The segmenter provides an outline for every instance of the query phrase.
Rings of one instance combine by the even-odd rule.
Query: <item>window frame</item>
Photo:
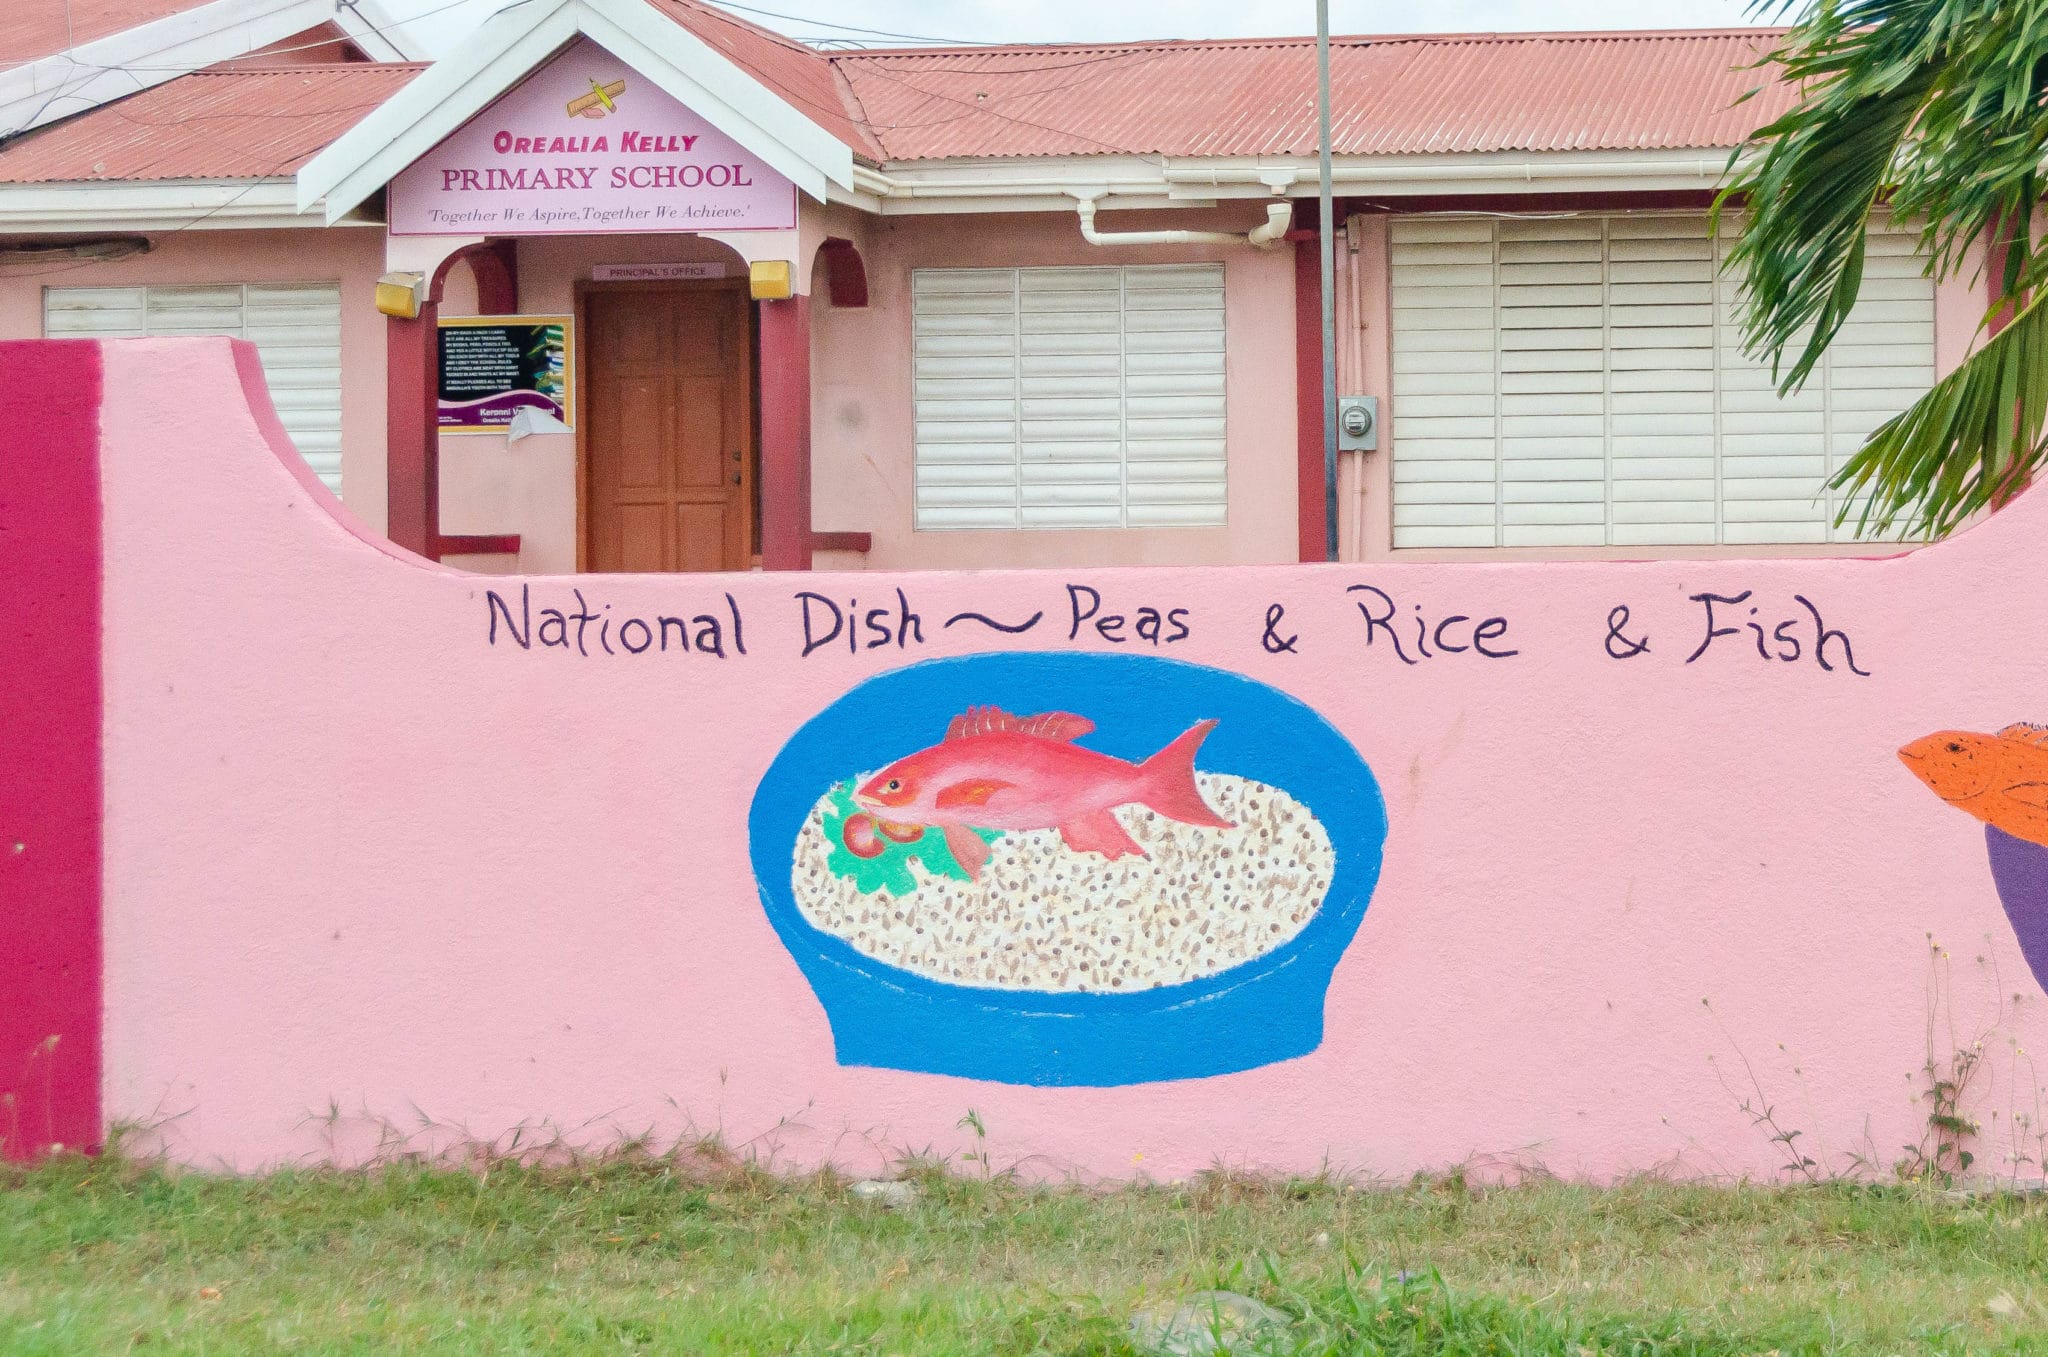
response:
[[[1386,455],[1373,459],[1380,465],[1361,467],[1369,479],[1365,498],[1379,500],[1375,512],[1377,544],[1363,543],[1362,555],[1441,559],[1499,559],[1519,554],[1535,558],[1701,557],[1866,554],[1886,539],[1853,537],[1853,523],[1838,533],[1832,526],[1835,499],[1824,491],[1824,479],[1890,411],[1852,410],[1830,390],[1836,359],[1828,360],[1803,393],[1819,426],[1813,434],[1772,432],[1767,437],[1811,441],[1815,448],[1793,441],[1782,457],[1822,455],[1824,468],[1812,477],[1819,533],[1799,536],[1753,529],[1779,520],[1763,517],[1747,520],[1727,513],[1727,505],[1756,497],[1759,480],[1772,472],[1752,469],[1744,476],[1730,477],[1725,462],[1732,448],[1722,424],[1730,412],[1729,391],[1750,384],[1761,368],[1730,356],[1740,342],[1728,313],[1735,281],[1720,270],[1734,224],[1724,221],[1719,240],[1705,234],[1705,209],[1689,206],[1641,210],[1605,206],[1548,213],[1507,214],[1472,210],[1450,210],[1387,215],[1380,237],[1388,282],[1384,293],[1385,389],[1389,396]],[[1601,320],[1598,347],[1575,351],[1595,355],[1603,378],[1600,415],[1604,429],[1597,435],[1571,435],[1588,441],[1588,458],[1606,462],[1598,504],[1601,516],[1598,540],[1515,541],[1502,487],[1507,483],[1512,458],[1503,454],[1509,440],[1502,428],[1503,329],[1499,321],[1503,224],[1539,223],[1567,219],[1598,221]],[[1691,221],[1702,230],[1663,233],[1673,240],[1698,241],[1707,246],[1707,260],[1687,266],[1706,270],[1712,302],[1704,350],[1713,357],[1703,376],[1711,375],[1713,396],[1703,417],[1712,420],[1713,496],[1709,518],[1712,540],[1672,540],[1678,533],[1654,536],[1639,532],[1633,539],[1618,538],[1614,531],[1617,482],[1613,474],[1615,345],[1610,332],[1610,296],[1615,284],[1613,242],[1616,222],[1649,220]],[[1414,433],[1403,434],[1417,417],[1414,392],[1400,389],[1417,375],[1413,366],[1402,376],[1403,356],[1424,350],[1404,348],[1400,308],[1404,301],[1397,241],[1403,224],[1413,228],[1426,221],[1485,223],[1492,252],[1489,277],[1495,317],[1488,331],[1491,379],[1493,466],[1496,492],[1491,519],[1480,531],[1491,534],[1491,543],[1464,543],[1414,538],[1430,530],[1400,523],[1402,505],[1415,506],[1418,501],[1403,494],[1418,453]],[[1941,373],[1942,292],[1926,274],[1913,228],[1883,222],[1892,255],[1915,266],[1884,275],[1879,281],[1895,289],[1903,286],[1914,293],[1907,301],[1889,304],[1916,308],[1911,324],[1926,326],[1909,340],[1920,383],[1931,384]],[[1884,358],[1850,370],[1849,390],[1857,386],[1856,378],[1885,369],[1894,360]],[[1734,456],[1780,457],[1774,450],[1757,451],[1757,435],[1749,434],[1750,448],[1734,448]],[[1356,518],[1356,536],[1363,538],[1368,524],[1362,515]],[[1875,332],[1867,328],[1863,334],[1844,337],[1870,343]],[[1555,535],[1561,538],[1586,529],[1582,524]],[[1659,238],[1653,227],[1639,239]],[[1637,451],[1636,456],[1656,456],[1655,451]],[[1838,339],[1836,353],[1844,352],[1843,340]],[[1738,422],[1749,413],[1736,409]]]
[[[923,267],[911,269],[912,530],[921,533],[1215,530],[1229,527],[1227,264],[1222,261],[1170,263]],[[1114,292],[1113,326],[1090,325],[1105,312],[1076,302],[1066,311],[1058,299],[1108,296]],[[1113,443],[1115,458],[1058,457],[1060,446]],[[940,383],[981,382],[958,398],[959,414],[946,415]],[[1001,307],[973,308],[972,297],[1009,298],[1009,329],[997,330]],[[1177,310],[1202,315],[1206,320],[1181,330],[1166,321]],[[940,351],[954,323],[967,341],[957,355]],[[1075,340],[1070,352],[1044,345],[1033,351],[1034,332],[1044,341]],[[1115,424],[1113,436],[1083,431],[1090,420]],[[952,422],[964,432],[958,437],[929,436]],[[1057,479],[1060,465],[1082,469],[1070,482]],[[1033,423],[1065,430],[1032,438]],[[1101,493],[1114,485],[1114,503]]]
[[[344,422],[346,403],[345,286],[338,278],[242,280],[221,282],[153,281],[75,285],[47,284],[40,289],[40,325],[44,336],[99,339],[216,335],[247,340],[256,346],[280,421],[310,467],[338,497],[342,490],[344,462]],[[303,293],[321,292],[320,306],[332,306],[332,328],[324,343],[283,346],[331,355],[331,361],[313,364],[332,378],[303,388],[279,380],[285,369],[276,363],[277,344],[251,335],[251,295]],[[118,333],[65,328],[59,335],[51,335],[52,301],[64,295],[86,293],[136,293],[137,324]],[[223,293],[234,290],[237,330],[170,325],[159,327],[153,317],[161,298],[165,310],[172,294]],[[318,421],[302,418],[292,394],[300,388],[326,392]],[[307,456],[300,444],[314,434],[331,440],[332,447]],[[82,307],[75,314],[90,313]]]

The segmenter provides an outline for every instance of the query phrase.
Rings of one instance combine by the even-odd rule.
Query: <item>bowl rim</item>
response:
[[[791,733],[757,784],[748,817],[750,862],[768,919],[802,970],[821,964],[908,997],[939,999],[1024,1015],[1070,1018],[1099,1014],[1167,1013],[1206,1002],[1309,962],[1320,972],[1331,972],[1355,936],[1379,881],[1390,827],[1377,776],[1347,737],[1314,707],[1282,689],[1234,671],[1164,656],[1049,651],[990,651],[921,660],[870,675],[847,688]],[[891,685],[943,679],[996,663],[1053,671],[1091,668],[1162,669],[1266,705],[1320,735],[1331,765],[1319,778],[1331,782],[1340,774],[1356,778],[1352,786],[1305,794],[1295,786],[1231,766],[1205,766],[1198,770],[1250,778],[1283,791],[1313,815],[1329,835],[1335,860],[1331,881],[1309,922],[1281,945],[1217,972],[1170,984],[1123,991],[1068,991],[958,984],[896,966],[811,923],[796,902],[789,854],[818,800],[852,773],[832,777],[803,798],[790,755],[817,741],[820,729],[862,694],[886,693]],[[763,854],[774,848],[765,865],[780,868],[775,876],[765,876]],[[781,807],[800,799],[793,821]]]

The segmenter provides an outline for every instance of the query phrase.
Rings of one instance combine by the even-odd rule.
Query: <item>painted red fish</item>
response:
[[[956,861],[976,881],[991,849],[973,829],[1026,830],[1057,829],[1068,848],[1113,858],[1146,852],[1121,826],[1113,811],[1136,803],[1181,823],[1220,828],[1234,827],[1207,804],[1194,781],[1194,755],[1217,721],[1200,721],[1142,763],[1132,763],[1073,743],[1096,728],[1090,719],[1057,711],[1021,717],[990,707],[978,707],[952,720],[941,743],[897,761],[870,778],[854,795],[854,801],[875,815],[885,829],[914,825],[939,827]]]

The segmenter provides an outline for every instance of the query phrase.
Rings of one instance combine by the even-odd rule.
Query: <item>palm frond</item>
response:
[[[1745,213],[1726,266],[1739,273],[1740,320],[1746,352],[1770,364],[1782,394],[1805,383],[1857,301],[1871,216],[1880,209],[1918,223],[1931,274],[1941,280],[1993,267],[1984,326],[2012,311],[2015,320],[1909,410],[1884,425],[1829,484],[1849,492],[1840,517],[1884,532],[1902,521],[1924,534],[1944,532],[2010,491],[2040,460],[2043,406],[2048,400],[2048,319],[2026,301],[2048,287],[2048,257],[2028,232],[2048,151],[2048,0],[1805,0],[1801,17],[1762,63],[1801,91],[1797,106],[1756,133],[1732,164],[1714,214],[1739,203]],[[1801,0],[1757,0],[1755,13],[1782,12]]]
[[[1913,86],[1855,100],[1840,123],[1815,124],[1795,111],[1756,134],[1779,139],[1753,170],[1724,188],[1716,203],[1716,222],[1729,201],[1740,197],[1746,209],[1743,229],[1728,257],[1728,267],[1743,271],[1740,287],[1746,345],[1770,361],[1782,391],[1794,390],[1804,382],[1846,319],[1860,291],[1869,219],[1886,186],[1923,92]],[[1797,344],[1797,358],[1784,370],[1784,350]]]
[[[1930,537],[1945,534],[1982,509],[1996,505],[2024,484],[2044,460],[2043,427],[2048,421],[2048,296],[2037,296],[2001,330],[1911,407],[1880,426],[1829,483],[1846,494],[1836,522],[1856,514],[1859,532],[1889,533],[1903,516],[1908,533]]]

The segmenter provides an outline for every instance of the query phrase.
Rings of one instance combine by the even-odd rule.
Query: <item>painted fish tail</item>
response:
[[[1234,827],[1232,822],[1221,817],[1205,801],[1195,781],[1194,759],[1198,748],[1218,723],[1212,719],[1199,722],[1141,764],[1137,773],[1137,800],[1167,818],[1193,825],[1223,828]]]

